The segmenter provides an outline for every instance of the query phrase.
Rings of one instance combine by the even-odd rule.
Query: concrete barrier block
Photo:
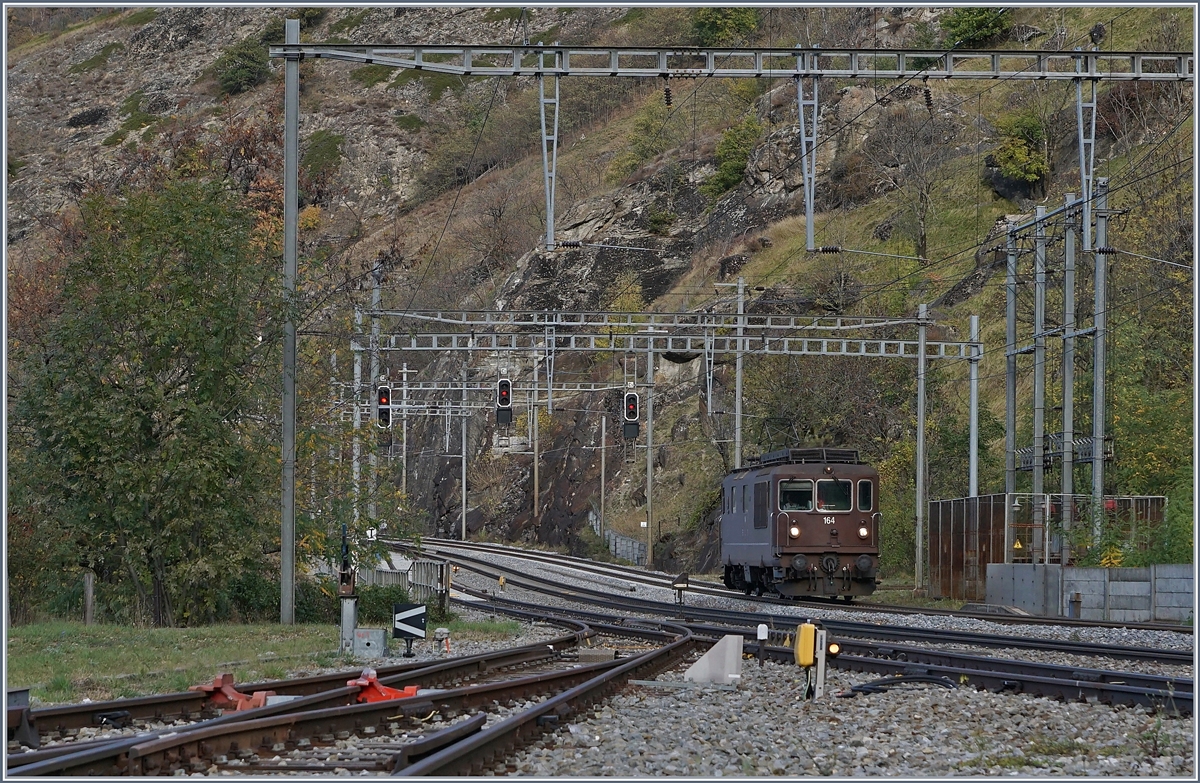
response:
[[[1095,585],[1101,585],[1105,583],[1105,579],[1102,573],[1097,575],[1084,572],[1091,569],[1080,569],[1070,568],[1064,570],[1063,578],[1065,582]]]
[[[1193,614],[1190,609],[1167,607],[1158,607],[1154,614],[1156,621],[1186,623]]]
[[[1154,572],[1158,579],[1186,579],[1190,581],[1194,578],[1195,570],[1195,566],[1188,564],[1165,564],[1153,566]]]
[[[1110,611],[1108,620],[1112,622],[1121,622],[1140,623],[1149,622],[1152,614],[1147,610],[1116,609]]]
[[[1155,602],[1158,607],[1185,607],[1190,609],[1194,604],[1194,596],[1190,593],[1163,593],[1159,592],[1156,596]]]
[[[1110,583],[1109,590],[1111,596],[1125,595],[1130,596],[1149,596],[1151,591],[1149,582],[1118,581]]]
[[[1138,582],[1143,581],[1148,582],[1151,576],[1149,567],[1126,568],[1109,568],[1109,578],[1110,582],[1127,582],[1131,581]]]
[[[1125,610],[1150,611],[1150,605],[1149,596],[1115,595],[1110,595],[1109,602],[1109,606],[1110,610]]]
[[[1192,594],[1194,590],[1194,579],[1190,578],[1165,578],[1159,577],[1155,583],[1155,590],[1160,593],[1170,593],[1172,592]]]

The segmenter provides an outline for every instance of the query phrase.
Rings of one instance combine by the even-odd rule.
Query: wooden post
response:
[[[94,589],[95,573],[90,569],[86,569],[83,576],[84,580],[84,623],[89,626],[94,624]]]

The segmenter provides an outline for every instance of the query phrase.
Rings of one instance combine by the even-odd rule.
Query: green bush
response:
[[[948,48],[964,47],[969,48],[983,44],[1007,32],[1011,26],[1006,8],[957,8],[941,16],[940,25],[944,34],[944,45]]]
[[[340,620],[340,609],[337,594],[337,582],[331,577],[324,577],[314,580],[296,580],[295,621],[299,623],[316,623],[337,624]]]
[[[239,43],[227,48],[214,64],[215,73],[222,93],[230,95],[241,93],[263,83],[270,75],[267,49],[260,41],[248,38]]]
[[[759,11],[753,8],[701,8],[694,13],[692,24],[693,32],[700,46],[716,46],[744,44],[745,40],[759,25]]]
[[[739,184],[743,179],[746,165],[762,130],[762,126],[751,117],[726,130],[717,146],[716,157],[718,168],[717,173],[702,185],[700,190],[711,199],[715,200],[721,195]]]
[[[410,597],[406,589],[399,585],[364,585],[357,588],[358,600],[357,611],[359,621],[369,623],[383,623],[388,628],[392,627],[393,605],[411,603]]]
[[[380,65],[369,65],[355,69],[350,72],[350,77],[364,86],[368,88],[391,77],[394,69],[388,66]]]
[[[999,121],[998,128],[1003,135],[999,146],[994,154],[994,159],[1002,174],[1010,179],[1032,183],[1038,182],[1050,173],[1049,162],[1042,150],[1042,143],[1045,137],[1045,131],[1040,121],[1031,114],[1021,114]]]

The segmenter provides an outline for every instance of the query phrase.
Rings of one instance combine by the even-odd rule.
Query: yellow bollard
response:
[[[504,575],[500,575],[498,579],[499,589],[504,592],[506,581]]]

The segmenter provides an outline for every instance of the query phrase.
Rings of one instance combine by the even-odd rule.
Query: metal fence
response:
[[[430,560],[417,560],[412,562],[407,571],[384,569],[360,569],[358,572],[357,585],[399,585],[405,588],[413,602],[439,606],[444,612],[448,602],[448,593],[450,585],[448,564],[444,561]]]
[[[1165,519],[1166,497],[1157,496],[1105,496],[1103,509],[1096,510],[1093,496],[1077,495],[1014,493],[935,501],[929,503],[928,543],[930,592],[932,596],[960,600],[986,600],[986,571],[989,563],[1077,564],[1101,541],[1120,541],[1126,546],[1144,546],[1149,532]]]
[[[415,560],[409,568],[409,593],[413,602],[439,606],[443,614],[447,608],[450,584],[448,563],[444,561],[426,560]]]
[[[930,592],[932,596],[962,600],[984,600],[986,593],[986,564],[1004,561],[1005,495],[984,496],[929,502],[929,564]]]
[[[360,568],[357,577],[357,585],[403,586],[407,590],[409,586],[408,572],[385,569],[370,569]]]

